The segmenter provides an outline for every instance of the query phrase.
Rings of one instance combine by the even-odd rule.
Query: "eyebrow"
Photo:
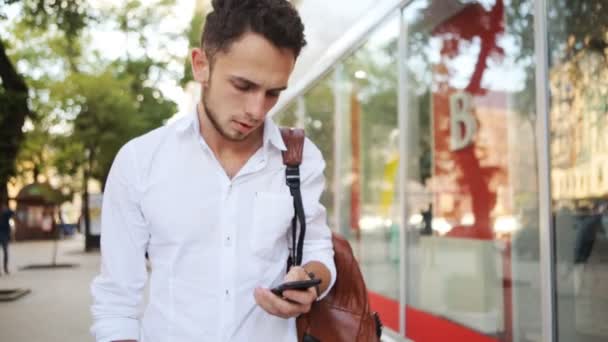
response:
[[[242,77],[236,76],[231,76],[230,79],[232,81],[242,82],[248,85],[259,89],[260,85],[252,81]],[[279,91],[279,92],[284,90],[287,89],[287,85],[282,87],[270,89],[267,91],[274,92]]]

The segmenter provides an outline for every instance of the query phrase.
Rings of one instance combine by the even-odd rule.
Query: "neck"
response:
[[[226,155],[231,156],[236,155],[248,157],[254,154],[263,144],[263,137],[264,125],[261,126],[243,140],[232,140],[225,137],[219,132],[210,120],[205,110],[203,105],[199,103],[197,106],[197,113],[199,121],[199,129],[203,138],[211,150],[219,157]]]

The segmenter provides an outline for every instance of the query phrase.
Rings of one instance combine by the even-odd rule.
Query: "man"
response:
[[[8,246],[10,239],[10,234],[11,230],[10,225],[10,219],[13,217],[14,213],[7,205],[3,200],[0,209],[0,244],[3,250],[3,265],[4,273],[8,275],[9,274],[8,263],[9,255],[8,250]]]
[[[327,226],[325,210],[319,201],[324,185],[324,162],[320,152],[310,141],[306,141],[301,169],[302,193],[306,213],[307,229],[302,267],[292,267],[286,275],[286,261],[289,253],[291,221],[294,214],[292,198],[286,185],[281,153],[286,149],[278,128],[267,116],[287,83],[297,58],[305,42],[301,20],[292,5],[284,0],[249,0],[217,1],[213,2],[214,11],[207,16],[200,49],[194,49],[191,54],[194,78],[202,84],[202,99],[192,114],[172,124],[135,139],[124,146],[116,157],[105,188],[102,215],[102,272],[92,283],[94,325],[92,329],[97,341],[176,341],[296,341],[295,317],[310,310],[310,304],[326,295],[336,278],[330,230]],[[268,289],[285,281],[306,280],[312,277],[321,279],[321,286],[303,291],[285,291],[281,298]],[[140,321],[140,309],[148,277],[144,255],[147,251],[151,267],[147,306]]]

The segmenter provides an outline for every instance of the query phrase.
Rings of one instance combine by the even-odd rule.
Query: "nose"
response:
[[[263,120],[268,110],[267,106],[268,106],[267,100],[265,92],[262,91],[258,92],[254,92],[250,93],[247,102],[246,114],[254,120],[259,121]]]

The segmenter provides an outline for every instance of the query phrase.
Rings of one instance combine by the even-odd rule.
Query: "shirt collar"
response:
[[[281,151],[286,151],[287,149],[282,138],[279,127],[275,124],[271,118],[267,116],[265,119],[263,137],[263,144],[265,148],[270,143],[276,148]],[[188,114],[176,123],[176,130],[181,133],[192,132],[197,136],[201,136],[200,130],[199,120],[196,107],[196,105]]]
[[[282,137],[281,133],[279,128],[270,117],[267,116],[265,119],[264,130],[264,146],[269,142],[281,151],[286,151],[287,149]]]
[[[175,123],[175,127],[176,131],[183,134],[184,133],[188,132],[189,129],[193,128],[196,119],[196,123],[198,123],[196,108],[197,107],[194,107],[188,111],[182,118]]]

